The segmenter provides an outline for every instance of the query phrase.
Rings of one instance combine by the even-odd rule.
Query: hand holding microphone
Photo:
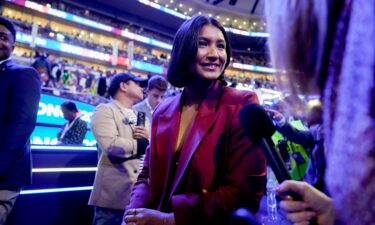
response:
[[[280,187],[283,187],[284,181],[292,183],[290,175],[284,163],[271,138],[275,131],[274,125],[266,110],[262,106],[255,104],[251,104],[246,106],[240,111],[239,116],[240,122],[245,131],[248,136],[255,144],[259,144],[279,183],[281,183]],[[284,203],[280,206],[288,205],[289,206],[294,204],[296,205],[301,204],[306,207],[302,209],[304,214],[307,214],[307,217],[294,217],[295,213],[302,208],[290,208],[286,207],[281,209],[285,209],[288,213],[288,219],[292,221],[303,221],[305,222],[300,224],[308,224],[315,225],[317,222],[314,217],[316,212],[314,207],[306,203],[305,197],[306,197],[305,193],[298,192],[297,189],[289,188],[282,189],[279,189],[278,192],[288,196],[286,199],[290,202]],[[307,211],[312,208],[315,212]],[[315,195],[313,192],[311,195]],[[292,215],[290,219],[290,215]],[[299,220],[304,219],[306,220]]]
[[[287,195],[284,200],[280,202],[280,208],[286,212],[288,220],[294,223],[299,224],[309,224],[312,218],[316,219],[316,224],[323,225],[333,225],[335,218],[335,214],[332,202],[332,199],[327,196],[312,186],[305,182],[302,182],[289,180],[285,181],[278,186],[275,191],[282,196],[288,193],[293,192],[297,194],[302,197],[303,201],[294,201]]]

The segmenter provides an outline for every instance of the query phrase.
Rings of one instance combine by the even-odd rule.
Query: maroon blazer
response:
[[[239,112],[244,105],[251,103],[259,103],[256,94],[223,86],[220,82],[216,82],[205,99],[202,103],[194,120],[191,130],[186,139],[180,153],[179,162],[176,167],[172,166],[181,115],[181,95],[166,100],[158,106],[153,116],[150,146],[147,150],[143,168],[133,188],[129,208],[136,208],[140,207],[156,209],[165,212],[173,212],[175,217],[176,225],[223,224],[228,224],[228,216],[235,208],[246,207],[254,212],[258,210],[261,197],[263,193],[266,177],[266,160],[261,150],[253,146],[241,127],[238,116]]]

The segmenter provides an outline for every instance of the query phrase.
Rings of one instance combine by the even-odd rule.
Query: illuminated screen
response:
[[[31,143],[37,145],[57,145],[57,134],[60,130],[62,126],[66,121],[63,117],[60,105],[65,101],[71,101],[75,103],[80,113],[80,118],[86,122],[89,129],[89,123],[90,125],[92,115],[95,108],[93,105],[88,104],[68,99],[50,95],[42,94],[39,104],[37,120],[37,125],[34,131],[31,136]],[[82,145],[89,146],[94,146],[96,142],[93,135],[91,131],[88,131]]]
[[[36,126],[34,131],[31,136],[30,141],[31,139],[31,144],[38,145],[56,145],[58,140],[57,138],[57,134],[60,130],[62,128],[56,127],[50,127]],[[83,145],[88,146],[94,146],[96,145],[96,141],[91,131],[87,131],[85,138],[83,142]]]
[[[66,123],[66,121],[63,116],[60,105],[65,101],[71,101],[75,103],[77,107],[80,112],[80,116],[82,120],[83,120],[89,124],[91,122],[91,118],[95,107],[91,105],[77,101],[72,100],[59,97],[55,96],[42,94],[39,104],[37,120],[37,123],[40,123],[52,125],[62,125]]]

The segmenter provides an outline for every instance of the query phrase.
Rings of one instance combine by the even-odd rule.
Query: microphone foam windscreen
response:
[[[275,127],[271,119],[268,114],[261,105],[255,104],[250,104],[243,107],[240,112],[239,115],[240,122],[243,128],[245,129],[251,140],[256,142],[262,138],[267,137],[271,137],[275,132]]]

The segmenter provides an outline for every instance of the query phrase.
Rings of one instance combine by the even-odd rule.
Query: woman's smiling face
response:
[[[221,75],[224,70],[227,61],[226,44],[225,39],[223,34],[221,30],[212,24],[207,25],[203,26],[199,33],[198,42],[198,46],[196,56],[194,61],[190,66],[190,71],[193,75],[203,79],[212,80],[216,80]]]

